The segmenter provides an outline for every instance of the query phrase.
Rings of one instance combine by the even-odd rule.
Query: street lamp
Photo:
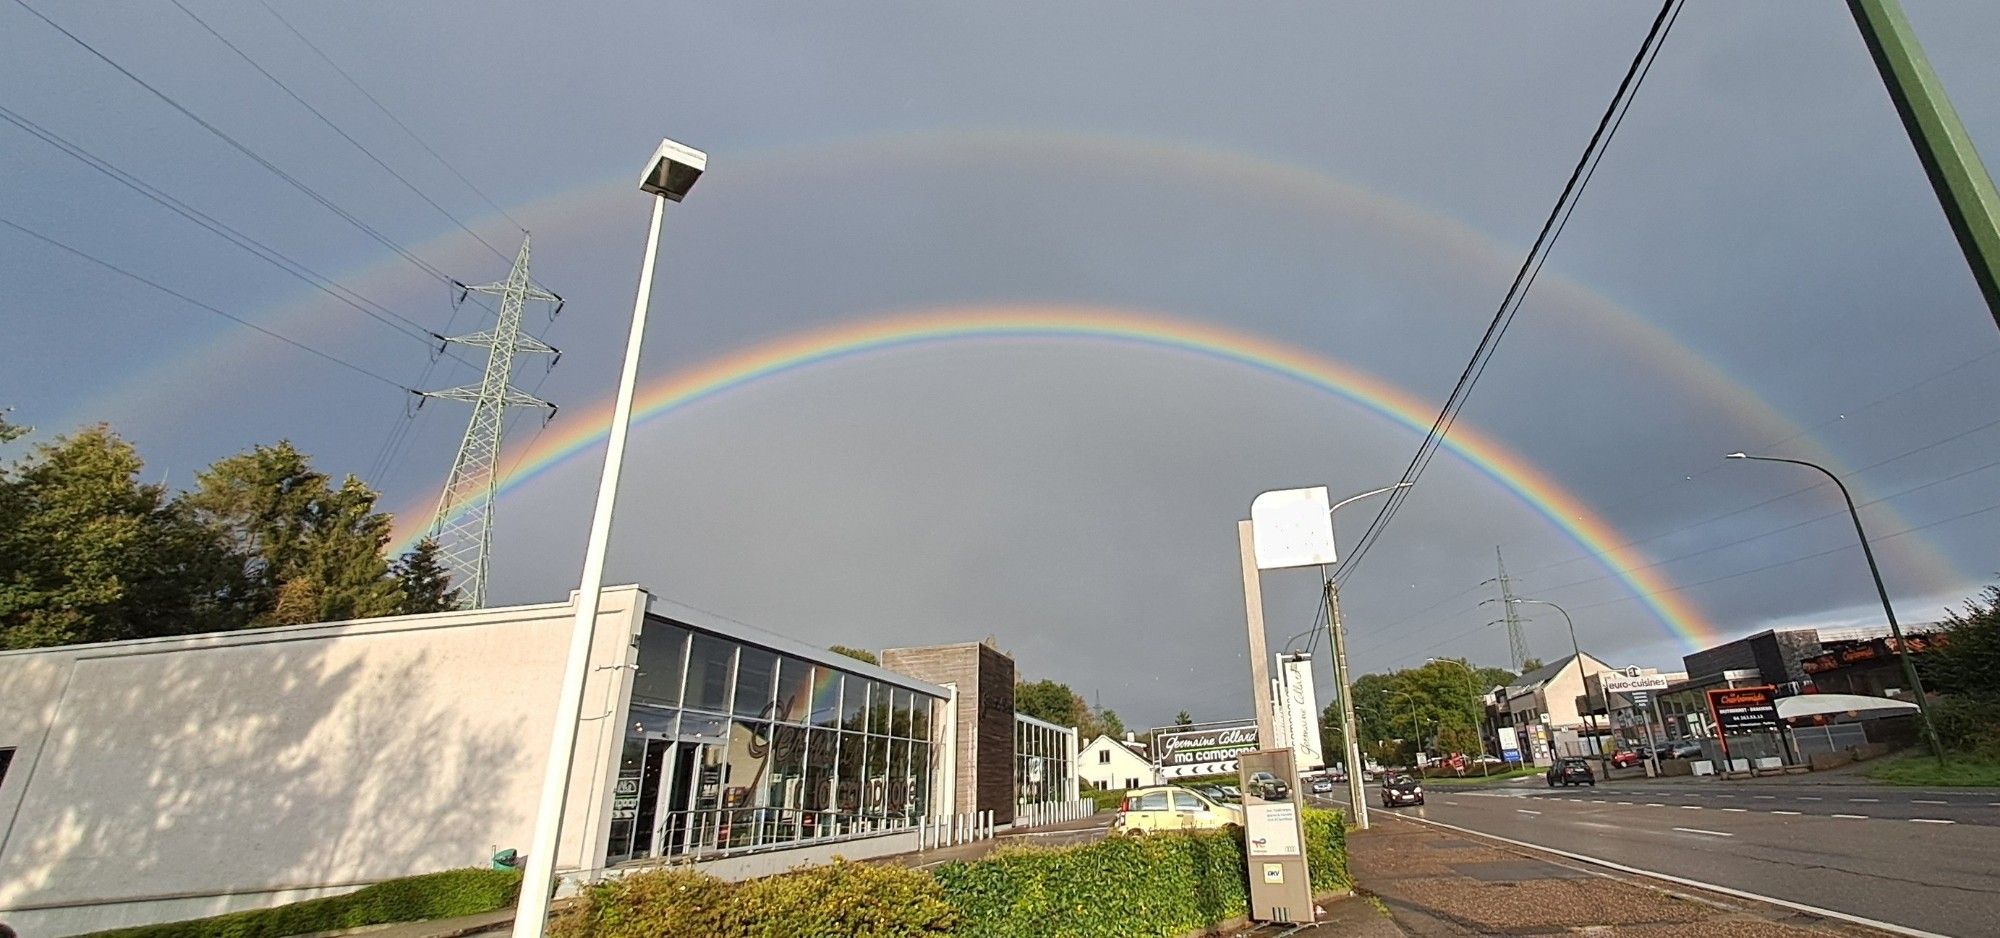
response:
[[[625,451],[665,203],[681,201],[705,169],[706,154],[665,139],[648,161],[638,187],[655,197],[625,356],[607,439],[607,449],[591,525],[549,755],[512,932],[513,938],[542,938],[554,883],[554,866],[558,849],[590,653],[593,645],[615,498]]]
[[[1471,669],[1469,663],[1458,659],[1430,657],[1425,660],[1426,665],[1443,662],[1457,665],[1468,674],[1468,689],[1475,701],[1475,731],[1480,738],[1482,776],[1488,775],[1488,766],[1486,758],[1484,730],[1483,707],[1478,707],[1477,701],[1480,697],[1477,688],[1478,681],[1476,673]]]
[[[1814,469],[1833,481],[1843,496],[1897,648],[1905,676],[1914,694],[1929,746],[1940,765],[1944,764],[1944,753],[1929,712],[1924,689],[1905,642],[1882,577],[1851,494],[1840,478],[1823,466],[1804,460],[1737,453],[1726,454],[1726,459],[1736,459],[1788,463]]]
[[[1532,604],[1548,606],[1557,610],[1564,617],[1572,642],[1573,654],[1578,666],[1580,677],[1585,677],[1582,656],[1573,620],[1568,612],[1558,604],[1550,601],[1510,597],[1505,600],[1510,604]],[[1598,730],[1595,718],[1595,702],[1591,699],[1587,679],[1584,684],[1586,692],[1586,707],[1588,711],[1585,715],[1589,732],[1594,744],[1598,741]],[[1598,754],[1602,763],[1603,754],[1600,750]],[[1553,751],[1553,739],[1550,745]]]
[[[1325,576],[1323,584],[1324,599],[1328,612],[1328,625],[1331,635],[1331,652],[1341,705],[1343,740],[1345,744],[1350,805],[1360,829],[1369,829],[1370,823],[1361,777],[1362,758],[1357,737],[1358,727],[1353,700],[1353,690],[1349,675],[1345,629],[1339,607],[1337,586],[1331,576]],[[1341,508],[1365,498],[1388,493],[1414,485],[1409,481],[1400,481],[1394,484],[1359,493],[1333,504],[1328,511],[1329,518]]]

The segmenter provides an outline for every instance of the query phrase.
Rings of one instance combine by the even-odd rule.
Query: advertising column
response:
[[[1297,768],[1290,749],[1252,751],[1241,754],[1239,772],[1244,814],[1244,840],[1250,890],[1250,918],[1255,921],[1285,923],[1309,923],[1317,919],[1305,851],[1302,811],[1299,806],[1300,793],[1293,787]]]

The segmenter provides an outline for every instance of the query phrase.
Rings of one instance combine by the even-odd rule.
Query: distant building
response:
[[[1648,693],[1605,693],[1604,679],[1631,676],[1631,668],[1623,672],[1612,671],[1589,675],[1585,682],[1585,696],[1593,712],[1599,714],[1615,738],[1611,744],[1628,749],[1642,749],[1650,743],[1656,747],[1668,743],[1663,716],[1657,704],[1660,691]],[[1686,681],[1686,672],[1662,672],[1652,668],[1638,668],[1637,676],[1663,678],[1671,685]]]
[[[1587,751],[1590,744],[1585,738],[1588,728],[1584,712],[1577,706],[1583,692],[1584,677],[1615,669],[1587,654],[1580,657],[1573,654],[1516,678],[1495,694],[1496,700],[1504,696],[1504,707],[1496,707],[1496,719],[1502,725],[1514,728],[1526,759],[1537,764],[1547,764],[1555,755],[1577,755]],[[1569,746],[1558,746],[1558,733],[1571,739]],[[1605,730],[1605,721],[1599,720],[1599,730]]]
[[[1159,771],[1144,752],[1144,743],[1117,740],[1108,735],[1100,734],[1081,750],[1077,767],[1077,775],[1083,784],[1096,790],[1130,789],[1164,784]]]

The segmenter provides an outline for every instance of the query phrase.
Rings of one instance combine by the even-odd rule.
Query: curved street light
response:
[[[1915,697],[1927,742],[1940,765],[1944,764],[1944,753],[1930,715],[1922,682],[1911,658],[1882,577],[1851,494],[1840,478],[1825,467],[1805,460],[1757,455],[1738,452],[1725,455],[1725,459],[1735,459],[1785,463],[1802,466],[1818,471],[1832,481],[1843,496],[1892,634],[1905,677]]]

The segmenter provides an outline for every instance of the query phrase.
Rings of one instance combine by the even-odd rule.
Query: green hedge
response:
[[[1097,811],[1115,810],[1121,805],[1127,790],[1123,789],[1100,790],[1088,789],[1083,792],[1085,797],[1093,803]]]
[[[516,901],[521,876],[517,871],[462,869],[381,882],[347,894],[181,922],[117,929],[93,933],[86,938],[274,938],[387,923],[428,920],[475,914],[510,906]]]
[[[1245,854],[1240,830],[1115,838],[1080,846],[1004,848],[976,861],[946,864],[928,872],[898,867],[837,862],[734,885],[688,870],[663,870],[633,874],[592,887],[551,928],[553,938],[788,938],[792,936],[914,936],[957,935],[975,938],[1176,936],[1243,915],[1248,905]],[[1345,822],[1338,812],[1308,809],[1304,821],[1315,894],[1346,887]]]

